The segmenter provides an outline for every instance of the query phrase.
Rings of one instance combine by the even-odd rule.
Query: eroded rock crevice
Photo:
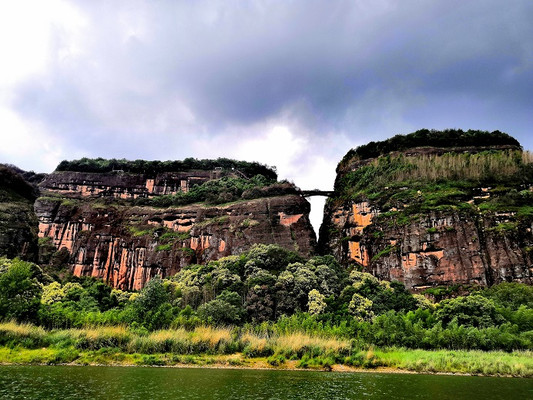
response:
[[[136,206],[123,201],[145,196],[172,194],[174,190],[187,190],[188,186],[177,182],[192,181],[191,177],[180,174],[174,184],[158,179],[110,174],[97,174],[60,172],[52,174],[40,184],[42,195],[35,203],[34,209],[39,220],[39,238],[49,238],[57,250],[66,249],[69,254],[68,265],[75,276],[92,276],[106,281],[118,288],[132,290],[141,289],[149,279],[157,275],[164,277],[177,273],[181,268],[194,263],[204,263],[247,250],[257,243],[276,244],[309,257],[315,251],[316,239],[309,220],[310,205],[302,196],[295,194],[243,200],[227,204],[211,205],[200,203],[175,207],[159,208],[148,206]],[[194,176],[196,180],[214,178],[209,171],[203,171],[202,177]]]

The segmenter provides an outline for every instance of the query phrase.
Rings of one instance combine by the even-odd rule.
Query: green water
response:
[[[296,371],[278,371],[159,368],[40,366],[0,366],[0,399],[225,399],[314,399],[433,399],[473,400],[482,399],[533,399],[533,379],[396,374],[364,373],[335,373]]]

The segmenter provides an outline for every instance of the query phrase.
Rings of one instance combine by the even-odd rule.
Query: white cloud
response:
[[[50,133],[50,126],[25,118],[13,108],[16,86],[31,79],[44,80],[48,69],[54,60],[63,62],[80,52],[76,42],[79,30],[83,27],[83,19],[77,10],[64,1],[54,0],[45,2],[39,1],[21,0],[21,1],[0,2],[0,52],[2,59],[0,66],[0,161],[17,165],[25,169],[32,169],[36,171],[51,171],[65,155],[60,138]],[[68,154],[75,155],[75,151]]]
[[[277,125],[266,131],[263,135],[238,143],[233,152],[236,158],[245,158],[276,166],[281,177],[289,178],[293,173],[295,162],[301,155],[307,146],[306,140],[293,134],[288,127]]]
[[[0,116],[1,138],[0,155],[2,162],[8,163],[37,171],[52,171],[62,158],[63,152],[55,138],[47,133],[45,128],[37,124],[32,124],[22,120],[18,115],[8,110],[0,108]]]
[[[8,1],[0,3],[0,50],[2,57],[2,62],[0,66],[0,86],[11,86],[32,76],[44,73],[51,59],[55,57],[65,59],[80,51],[76,42],[79,37],[79,31],[84,27],[84,21],[81,15],[74,7],[63,1],[58,0],[46,1],[17,0],[19,1]],[[62,43],[53,43],[60,38]],[[57,50],[57,54],[52,53],[53,49]]]

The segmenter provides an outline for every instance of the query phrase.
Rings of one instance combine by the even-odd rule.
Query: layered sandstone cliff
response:
[[[142,197],[152,197],[164,195],[171,195],[189,191],[191,187],[202,184],[210,180],[218,179],[229,174],[221,170],[193,170],[187,171],[165,172],[154,174],[130,173],[119,170],[103,173],[72,171],[57,171],[49,175],[40,183],[40,187],[47,192],[71,198],[89,198],[110,197],[130,200]]]
[[[119,171],[105,173],[66,171],[52,173],[40,184],[42,195],[35,203],[35,211],[39,220],[39,236],[51,242],[57,250],[68,251],[68,264],[75,275],[97,277],[109,282],[115,287],[129,290],[142,288],[149,279],[155,275],[168,276],[174,274],[186,265],[206,262],[247,250],[255,243],[277,244],[306,256],[314,252],[315,236],[309,221],[310,205],[291,184],[277,184],[274,191],[268,187],[249,190],[235,201],[216,205],[200,202],[178,206],[154,207],[148,200],[162,196],[189,192],[192,187],[216,180],[222,176],[237,176],[239,171],[216,169],[209,171],[196,170],[145,174],[138,174]]]
[[[484,145],[481,132],[479,146],[454,146],[453,140],[445,147],[408,148],[393,152],[381,151],[371,153],[374,157],[363,157],[352,150],[339,166],[334,195],[327,203],[321,229],[319,246],[322,252],[332,254],[345,265],[354,265],[382,279],[402,281],[409,289],[420,290],[437,285],[473,284],[485,286],[504,281],[533,282],[533,180],[531,156],[509,140],[488,146]],[[376,143],[376,148],[387,148],[387,144]]]

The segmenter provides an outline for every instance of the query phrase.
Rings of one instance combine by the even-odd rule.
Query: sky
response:
[[[288,179],[303,189],[332,189],[336,165],[350,148],[397,134],[406,134],[422,128],[435,129],[455,128],[505,131],[518,139],[526,149],[533,149],[533,0],[386,0],[186,1],[142,0],[110,1],[13,0],[0,3],[0,162],[39,172],[51,172],[61,160],[94,157],[158,160],[227,157],[275,165],[281,179]],[[317,226],[321,217],[321,199],[313,197],[313,223]]]

